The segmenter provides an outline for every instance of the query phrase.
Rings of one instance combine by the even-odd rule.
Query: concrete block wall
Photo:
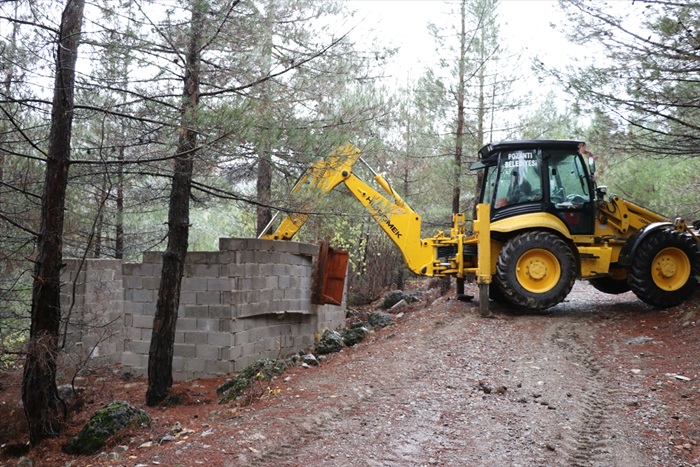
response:
[[[63,323],[67,323],[66,334],[67,349],[65,353],[67,362],[77,366],[89,358],[95,363],[102,363],[114,361],[114,357],[123,351],[123,342],[120,338],[124,332],[124,323],[122,319],[123,301],[123,288],[122,265],[121,260],[99,259],[88,259],[84,261],[73,259],[66,259],[62,277],[61,307]]]
[[[175,339],[173,370],[175,379],[186,379],[228,374],[239,371],[257,359],[285,357],[314,343],[316,334],[325,328],[337,329],[343,326],[346,312],[345,302],[340,306],[312,304],[310,300],[314,262],[318,253],[317,245],[266,240],[221,238],[219,252],[188,252],[183,280]],[[123,327],[120,342],[105,343],[104,348],[114,349],[113,358],[134,374],[146,374],[148,354],[162,266],[162,254],[155,252],[144,253],[142,263],[109,263],[115,279],[110,297],[110,302],[120,313],[120,323]],[[83,280],[105,273],[104,260],[88,260],[87,272],[93,269],[103,272],[83,275]],[[103,308],[94,293],[84,295],[81,306],[87,310]],[[85,281],[86,291],[100,286]],[[74,274],[68,266],[65,272],[73,279]]]

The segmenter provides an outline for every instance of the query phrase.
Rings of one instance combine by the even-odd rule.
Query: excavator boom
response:
[[[292,191],[293,197],[317,200],[326,195],[342,182],[400,250],[409,269],[418,275],[435,276],[455,275],[461,277],[470,274],[476,276],[479,283],[490,283],[490,257],[481,258],[490,248],[484,245],[482,253],[474,263],[465,263],[464,249],[466,245],[476,251],[478,239],[489,239],[488,205],[477,208],[482,220],[475,223],[476,234],[469,236],[464,232],[464,216],[460,214],[454,216],[454,224],[449,237],[442,232],[431,238],[421,238],[421,218],[391,187],[388,182],[361,159],[361,150],[348,143],[334,150],[329,156],[313,165],[302,175]],[[260,235],[261,239],[288,240],[292,238],[308,218],[307,213],[289,212],[273,232]],[[373,174],[373,179],[380,189],[370,186],[352,172],[354,164],[359,161],[364,163]],[[438,258],[438,250],[452,252],[453,256]],[[308,207],[302,202],[300,211]]]

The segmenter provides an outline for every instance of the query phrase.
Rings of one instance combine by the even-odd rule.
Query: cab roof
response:
[[[478,152],[478,157],[481,162],[491,158],[494,155],[504,150],[533,149],[537,148],[558,149],[571,149],[578,150],[579,144],[585,144],[581,141],[567,140],[510,140],[493,143],[490,143],[481,148]],[[475,165],[479,165],[478,161]]]

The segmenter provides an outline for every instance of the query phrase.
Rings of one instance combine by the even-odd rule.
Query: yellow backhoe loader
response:
[[[428,238],[421,238],[421,217],[394,191],[386,180],[365,163],[382,192],[370,186],[353,173],[355,163],[362,160],[360,150],[350,144],[343,145],[308,169],[293,188],[292,195],[323,196],[342,183],[366,209],[401,251],[409,269],[417,274],[427,276],[453,276],[478,282],[481,313],[487,314],[489,298],[534,310],[546,309],[560,303],[570,292],[576,279],[586,279],[601,292],[615,294],[631,290],[644,302],[659,308],[675,306],[691,297],[698,285],[700,274],[700,223],[688,225],[680,218],[672,220],[614,195],[606,197],[606,187],[596,187],[594,181],[594,158],[580,141],[526,140],[495,143],[483,147],[471,169],[484,171],[471,229],[467,231],[464,213],[454,213],[452,229]],[[272,231],[277,215],[259,238],[290,240],[309,216],[302,213],[291,213]]]

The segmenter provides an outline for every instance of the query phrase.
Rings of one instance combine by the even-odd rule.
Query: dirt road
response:
[[[698,402],[700,395],[700,305],[697,301],[663,313],[644,306],[632,295],[603,296],[587,285],[579,284],[566,302],[541,315],[520,314],[495,306],[496,319],[478,318],[476,305],[443,298],[411,305],[393,326],[377,331],[361,343],[323,360],[320,367],[294,369],[273,381],[262,398],[247,406],[218,405],[213,390],[221,381],[193,381],[177,386],[191,404],[150,410],[155,419],[149,433],[137,432],[120,442],[127,450],[108,457],[71,458],[72,465],[137,465],[404,466],[437,465],[458,466],[700,466],[700,422]],[[116,394],[142,407],[143,382],[136,381]],[[177,422],[187,430],[173,442],[157,442]],[[70,459],[51,452],[34,451],[50,465],[62,465]]]
[[[238,461],[269,465],[340,465],[609,466],[697,465],[697,410],[691,402],[683,408],[668,406],[673,402],[690,402],[698,397],[696,357],[682,370],[691,381],[680,380],[664,372],[680,371],[677,365],[666,367],[676,355],[657,355],[656,348],[668,345],[652,333],[638,333],[639,320],[659,317],[658,312],[647,309],[631,313],[627,310],[644,308],[631,296],[603,300],[592,288],[579,286],[569,300],[546,315],[514,315],[497,309],[498,320],[478,319],[473,305],[465,310],[462,302],[442,302],[408,316],[407,322],[377,335],[374,343],[351,350],[309,375],[300,375],[294,397],[302,394],[308,405],[298,414],[301,405],[270,407],[263,416],[255,415],[260,427],[246,434],[251,452],[241,451]],[[664,362],[661,367],[644,365],[649,359]],[[678,429],[686,423],[693,427],[688,433]],[[671,401],[664,399],[670,385]],[[679,400],[671,393],[681,389]]]

